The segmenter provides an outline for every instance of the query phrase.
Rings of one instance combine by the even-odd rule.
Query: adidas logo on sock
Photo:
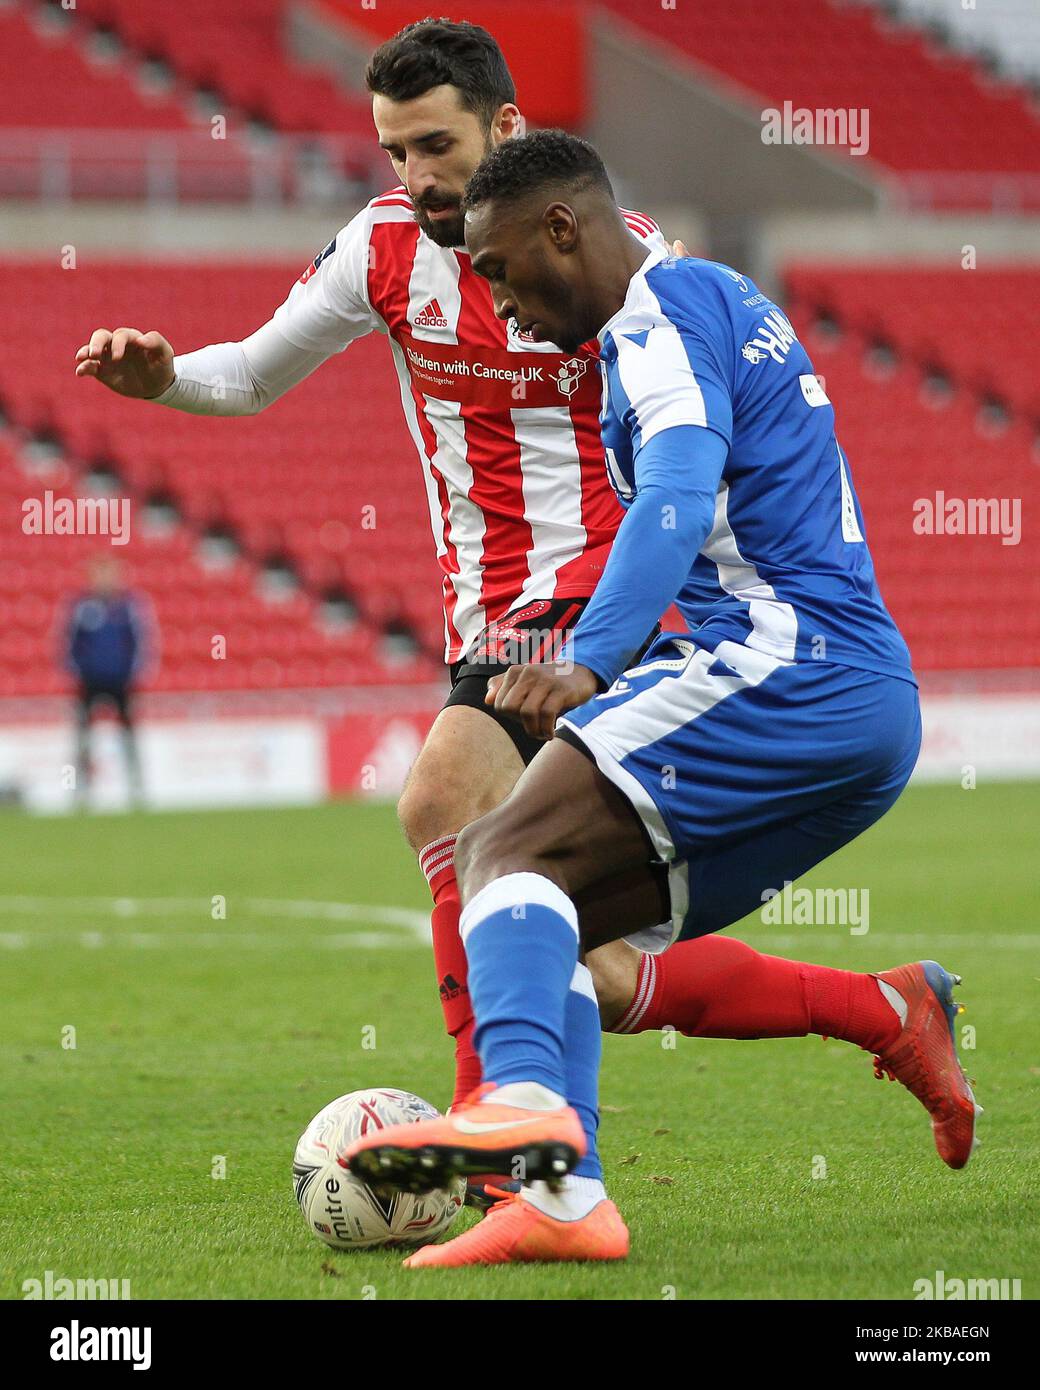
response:
[[[447,974],[441,982],[439,988],[441,996],[446,1000],[453,999],[457,997],[465,990],[465,986],[460,985],[451,974]]]
[[[413,321],[416,326],[427,328],[448,328],[448,322],[441,309],[438,300],[434,298],[418,313]]]

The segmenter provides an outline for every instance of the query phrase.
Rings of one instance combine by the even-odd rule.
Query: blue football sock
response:
[[[484,1079],[498,1085],[527,1081],[539,1083],[563,1095],[567,1095],[564,1049],[566,1004],[578,953],[577,913],[570,899],[553,882],[535,873],[514,873],[499,878],[481,890],[462,912],[460,926],[468,960],[468,980],[475,1020],[474,1043],[480,1055]]]
[[[575,968],[566,1001],[565,1024],[565,1068],[567,1101],[578,1113],[586,1136],[587,1152],[573,1171],[574,1176],[602,1179],[603,1171],[597,1148],[598,1110],[598,1085],[601,1050],[601,1023],[591,974],[584,964],[579,963]]]

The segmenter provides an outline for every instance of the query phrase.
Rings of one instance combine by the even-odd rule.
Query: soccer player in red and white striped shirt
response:
[[[534,324],[497,319],[487,283],[473,273],[464,245],[460,200],[466,182],[485,152],[522,129],[512,79],[495,40],[478,26],[427,19],[404,30],[377,50],[367,72],[376,130],[400,183],[361,210],[316,257],[270,320],[242,342],[213,345],[179,356],[157,331],[97,329],[77,354],[77,375],[94,377],[121,394],[200,414],[254,415],[369,331],[387,334],[399,376],[402,404],[423,473],[442,578],[445,650],[453,688],[413,768],[399,804],[399,817],[431,887],[435,960],[447,1029],[456,1041],[456,1101],[479,1082],[452,855],[456,833],[505,799],[539,743],[484,703],[488,680],[510,663],[550,656],[594,590],[622,514],[604,468],[597,424],[601,390],[595,342],[565,354]],[[632,922],[634,949],[621,941],[591,953],[574,994],[599,1009],[605,1026],[627,1033],[670,1025],[689,1035],[749,1038],[824,1033],[884,1054],[900,1035],[901,1021],[872,976],[769,958],[732,939],[713,937],[681,943],[659,959],[639,949],[670,916],[655,879],[615,883],[610,894],[582,910]],[[639,213],[624,212],[629,231],[649,247],[663,245],[657,225]]]

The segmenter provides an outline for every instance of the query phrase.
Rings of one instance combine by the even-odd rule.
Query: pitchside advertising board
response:
[[[368,713],[327,720],[302,717],[182,719],[143,721],[137,733],[147,805],[156,809],[184,809],[192,807],[311,804],[332,796],[353,794],[387,798],[397,795],[440,706],[432,704],[427,708],[384,715]],[[71,725],[0,726],[0,797],[44,814],[68,811],[75,801],[70,778],[75,755]],[[115,722],[96,722],[91,748],[93,776],[88,804],[98,810],[119,810],[129,801],[120,731]]]
[[[282,717],[157,719],[142,723],[138,734],[148,805],[158,809],[214,806],[311,804],[335,796],[396,797],[441,705],[432,697],[428,704],[390,712],[369,711],[330,718]],[[1033,696],[926,695],[923,700],[924,741],[914,780],[958,783],[1040,776],[1040,702]],[[0,725],[0,798],[17,800],[33,811],[58,814],[74,803],[70,774],[74,760],[72,724]],[[108,719],[95,725],[92,749],[94,778],[89,802],[98,809],[119,810],[128,800],[119,728]]]

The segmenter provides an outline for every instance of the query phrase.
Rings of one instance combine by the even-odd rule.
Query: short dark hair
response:
[[[445,19],[426,18],[405,27],[375,50],[366,71],[365,80],[369,91],[396,101],[411,100],[442,84],[452,85],[460,92],[462,103],[488,126],[502,105],[515,102],[515,87],[501,50],[492,35],[482,27],[465,21],[455,22]]]
[[[514,201],[539,190],[562,184],[575,193],[598,187],[613,200],[613,190],[603,162],[597,152],[588,142],[559,129],[545,129],[534,133],[505,140],[483,158],[467,183],[463,198],[463,208],[468,211],[487,201]]]

